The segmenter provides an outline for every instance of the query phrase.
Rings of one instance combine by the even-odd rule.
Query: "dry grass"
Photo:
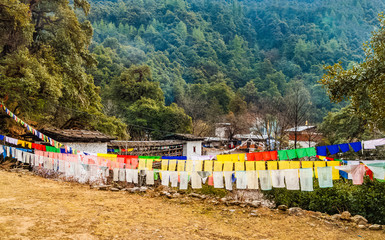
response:
[[[384,239],[385,235],[381,232],[362,230],[339,228],[309,217],[296,217],[279,214],[267,209],[257,209],[259,217],[252,217],[241,210],[231,213],[222,210],[224,206],[212,206],[193,201],[187,204],[182,204],[163,198],[152,198],[124,192],[108,192],[93,190],[88,187],[72,183],[60,182],[35,176],[0,171],[0,239],[363,239]]]

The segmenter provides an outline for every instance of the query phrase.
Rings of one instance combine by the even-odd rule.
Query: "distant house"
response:
[[[294,145],[295,141],[295,132],[297,132],[297,148],[302,148],[313,147],[319,142],[323,139],[321,134],[317,132],[316,126],[299,126],[296,128],[291,128],[284,131],[288,133],[289,141],[289,145]]]
[[[191,159],[195,156],[202,156],[202,143],[204,138],[194,136],[190,134],[173,134],[165,137],[161,140],[151,141],[111,141],[108,145],[109,149],[117,149],[119,154],[127,155],[162,156],[185,156],[189,159]],[[130,151],[126,152],[128,148]]]
[[[199,137],[189,134],[171,134],[173,135],[169,135],[164,138],[166,140],[178,140],[183,141],[183,156],[187,156],[188,159],[191,159],[196,156],[201,156],[202,154],[202,144],[204,140],[204,138],[203,137]]]
[[[62,129],[42,129],[41,132],[51,138],[67,146],[80,151],[92,153],[107,153],[107,143],[117,138],[109,136],[97,131],[82,130]]]

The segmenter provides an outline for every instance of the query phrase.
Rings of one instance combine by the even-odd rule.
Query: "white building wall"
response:
[[[309,141],[297,141],[297,148],[302,148],[315,147],[317,143],[312,141],[311,140],[309,145]],[[291,140],[289,140],[289,147],[290,145],[294,146],[295,141]]]
[[[187,141],[187,142],[183,144],[183,156],[187,156],[187,159],[191,159],[194,156],[201,156],[202,154],[202,141]],[[195,148],[195,153],[194,150],[194,146]]]
[[[107,142],[66,142],[67,143],[63,143],[63,144],[68,146],[79,151],[81,151],[91,153],[107,153]]]

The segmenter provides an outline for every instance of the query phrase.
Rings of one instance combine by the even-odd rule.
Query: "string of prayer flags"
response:
[[[296,149],[290,149],[292,150],[287,150],[287,154],[289,159],[293,159],[297,158],[297,156]]]
[[[318,178],[318,168],[322,167],[326,167],[326,162],[324,161],[314,161],[314,165],[315,177]]]
[[[339,148],[338,145],[330,145],[328,146],[327,147],[327,148],[329,151],[331,155],[333,155],[339,152]]]
[[[278,150],[279,160],[288,160],[289,159],[287,154],[287,150],[280,150],[279,152]]]
[[[320,189],[321,188],[326,188],[333,187],[332,174],[332,168],[330,167],[319,167],[317,168],[318,176],[318,180]]]
[[[361,150],[362,149],[362,145],[361,142],[353,142],[355,143],[350,143],[350,145],[355,152],[357,152]]]
[[[333,167],[332,168],[332,179],[334,180],[338,180],[340,177],[339,170],[334,167],[339,166],[340,166],[340,162],[338,161],[329,161],[327,162],[327,166]]]
[[[350,150],[349,145],[348,143],[343,143],[345,144],[340,144],[338,145],[340,149],[343,153],[348,152]]]
[[[327,156],[327,147],[325,146],[318,146],[317,148],[316,146],[317,155],[326,156]]]
[[[376,149],[376,146],[380,146],[385,145],[385,138],[381,138],[381,139],[370,140],[366,141],[363,142],[364,148],[365,149]]]
[[[266,152],[261,152],[247,153],[247,160],[250,161],[264,161],[277,160],[278,156],[277,151],[264,151]]]

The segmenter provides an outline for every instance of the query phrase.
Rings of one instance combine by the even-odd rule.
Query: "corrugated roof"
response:
[[[60,142],[108,142],[112,140],[117,139],[116,138],[109,136],[98,131],[81,130],[69,129],[42,129],[41,132],[46,135]]]
[[[316,128],[316,126],[298,126],[297,128],[297,132],[299,132],[311,129]],[[291,128],[284,131],[288,132],[295,132],[295,128],[296,130],[295,126],[294,128]]]

